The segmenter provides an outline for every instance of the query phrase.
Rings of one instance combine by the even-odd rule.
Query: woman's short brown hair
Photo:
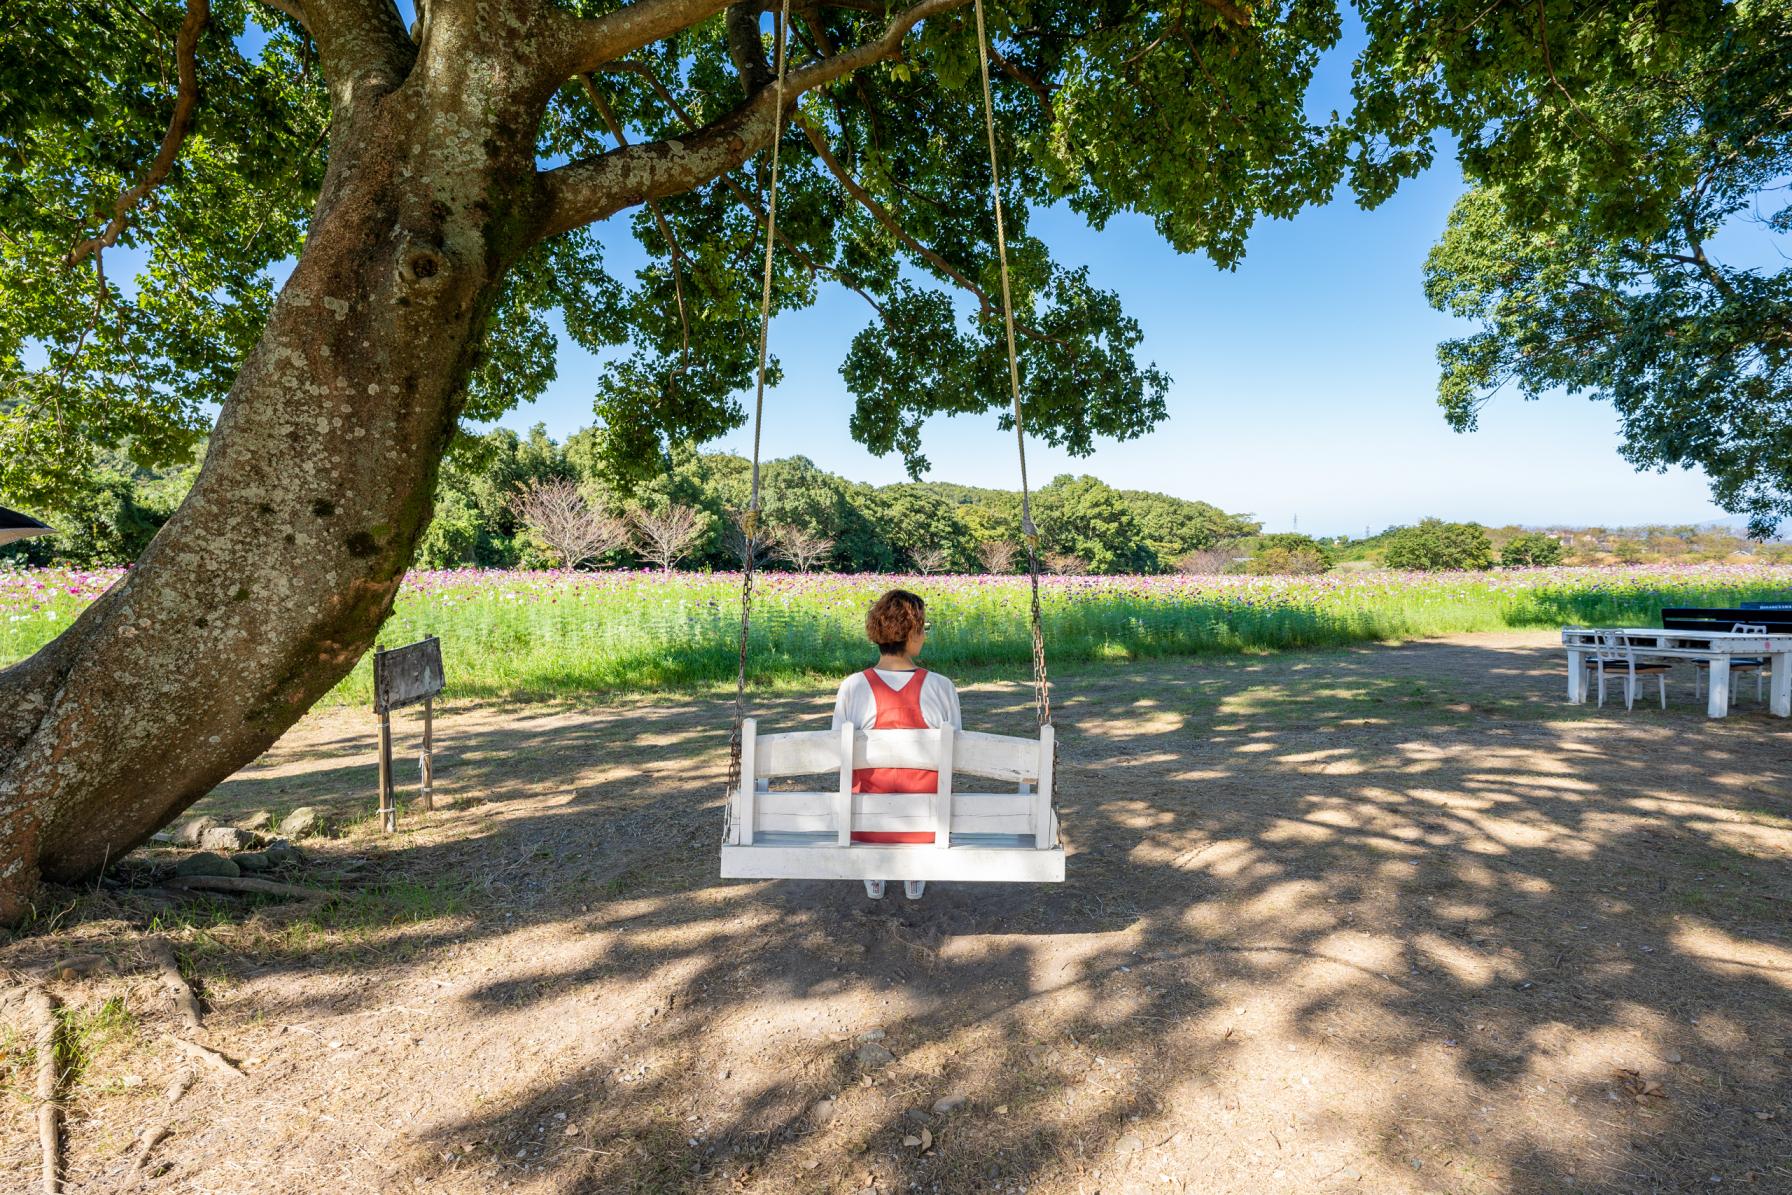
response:
[[[866,622],[867,637],[887,654],[899,654],[905,650],[909,638],[925,627],[925,601],[917,595],[903,589],[893,589],[878,599],[869,610]]]

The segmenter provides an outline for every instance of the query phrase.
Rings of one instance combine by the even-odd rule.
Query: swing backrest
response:
[[[1056,846],[1056,821],[1051,807],[1053,772],[1053,728],[1044,726],[1036,739],[945,729],[903,730],[860,730],[850,726],[828,731],[758,734],[755,719],[743,720],[741,789],[734,794],[736,842],[751,846],[756,832],[830,832],[840,845],[850,845],[853,831],[932,831],[936,841],[915,846],[919,851],[949,846],[949,833],[1031,836],[1040,850]],[[904,768],[937,771],[940,785],[933,794],[853,794],[852,771],[863,768]],[[774,779],[832,773],[835,783],[832,791],[784,792],[764,791],[764,784]],[[1015,785],[1012,792],[955,792],[956,777],[976,777]]]

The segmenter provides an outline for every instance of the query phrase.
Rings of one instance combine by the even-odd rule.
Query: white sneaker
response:
[[[927,881],[914,881],[904,881],[904,890],[906,898],[912,900],[919,900],[924,894]]]
[[[867,896],[871,899],[880,899],[884,896],[886,880],[867,880],[863,881]]]

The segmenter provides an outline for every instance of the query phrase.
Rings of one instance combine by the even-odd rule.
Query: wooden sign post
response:
[[[374,661],[375,712],[380,716],[379,749],[379,807],[384,831],[396,831],[397,812],[393,786],[390,711],[421,701],[424,706],[423,745],[419,757],[422,808],[433,810],[433,699],[445,686],[439,638],[428,634],[419,642],[390,650],[377,646]]]

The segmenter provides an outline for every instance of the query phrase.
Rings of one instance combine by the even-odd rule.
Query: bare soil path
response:
[[[1063,886],[933,885],[923,901],[868,901],[856,884],[721,882],[714,877],[729,704],[722,698],[605,701],[591,706],[454,706],[437,719],[439,811],[405,814],[394,838],[372,824],[372,717],[361,710],[318,713],[199,807],[222,820],[310,803],[354,821],[334,837],[309,839],[303,883],[340,889],[330,901],[159,904],[138,892],[70,893],[0,954],[20,974],[84,953],[106,960],[88,976],[54,981],[71,1047],[68,1190],[186,1192],[1521,1192],[1792,1191],[1792,738],[1751,700],[1714,724],[1675,676],[1670,709],[1566,707],[1552,636],[1502,633],[1391,647],[1109,667],[1060,680],[1062,817],[1071,857]],[[143,945],[152,916],[204,997],[204,1042],[242,1066],[242,1079],[209,1069],[172,1105],[179,1021]],[[8,1081],[0,1189],[36,1183],[28,1041],[1,1042]],[[966,689],[967,723],[1024,734],[1029,693],[1021,684]],[[793,728],[826,720],[830,693],[760,701],[764,722]],[[139,1133],[165,1122],[171,1133],[132,1174]]]

